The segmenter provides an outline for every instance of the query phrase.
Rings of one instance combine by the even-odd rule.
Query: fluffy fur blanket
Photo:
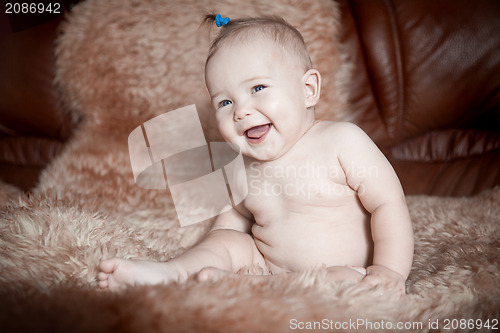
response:
[[[181,253],[198,242],[210,226],[210,222],[179,228],[171,199],[167,191],[140,189],[133,181],[128,154],[127,136],[138,124],[170,110],[196,102],[208,140],[215,141],[218,137],[209,113],[207,94],[204,87],[203,66],[210,38],[209,32],[199,28],[203,12],[212,9],[232,17],[273,13],[283,16],[303,32],[314,62],[325,77],[321,104],[318,109],[319,118],[337,119],[345,116],[340,112],[332,113],[327,110],[343,110],[341,83],[348,75],[348,66],[340,64],[335,38],[338,10],[332,1],[255,0],[251,2],[227,1],[89,0],[75,8],[64,27],[57,49],[57,81],[65,108],[82,120],[75,135],[65,150],[43,174],[39,185],[33,193],[26,194],[0,183],[0,331],[99,332],[117,331],[134,332],[280,332],[303,329],[350,331],[377,331],[397,328],[401,331],[464,331],[499,327],[500,311],[500,188],[469,198],[407,197],[416,235],[415,261],[407,285],[409,294],[397,301],[380,294],[380,290],[349,284],[336,284],[326,280],[324,269],[258,279],[244,274],[226,278],[217,283],[190,281],[180,284],[135,287],[118,294],[98,290],[96,281],[97,267],[102,258],[118,257],[166,260]]]

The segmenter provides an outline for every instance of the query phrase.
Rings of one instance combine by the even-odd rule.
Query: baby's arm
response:
[[[367,268],[366,282],[377,284],[381,282],[389,284],[397,284],[400,289],[404,287],[404,282],[407,278],[411,268],[413,256],[413,232],[411,222],[402,187],[394,170],[383,154],[365,133],[355,125],[349,124],[341,124],[342,141],[339,150],[339,160],[345,172],[347,180],[349,186],[356,191],[362,204],[371,214],[371,231],[374,244],[374,251],[373,266]]]

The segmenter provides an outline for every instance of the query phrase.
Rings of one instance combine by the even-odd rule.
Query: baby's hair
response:
[[[235,19],[231,19],[227,24],[219,28],[220,32],[212,42],[206,62],[207,63],[213,55],[217,53],[225,43],[236,40],[240,41],[250,37],[249,32],[256,32],[269,39],[278,43],[284,51],[287,51],[298,57],[305,70],[312,69],[312,63],[303,38],[300,32],[294,27],[282,18],[277,16],[263,16],[261,17],[247,17]],[[215,14],[211,13],[206,15],[202,24],[208,24],[215,27],[216,18]]]

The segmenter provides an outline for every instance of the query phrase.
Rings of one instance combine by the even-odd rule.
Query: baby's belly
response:
[[[252,229],[256,245],[274,272],[279,273],[285,271],[299,271],[324,266],[339,266],[350,265],[366,267],[371,261],[373,246],[369,224],[369,215],[360,207],[330,207],[322,209],[315,209],[313,214],[308,214],[304,212],[288,212],[272,216],[264,220],[257,220]]]

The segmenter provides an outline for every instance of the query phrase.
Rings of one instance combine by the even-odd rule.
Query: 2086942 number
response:
[[[54,14],[61,14],[61,4],[57,2],[51,3],[24,2],[20,3],[15,3],[5,2],[5,14],[41,14],[45,13]]]
[[[443,330],[454,330],[452,331],[461,330],[479,330],[483,329],[492,330],[499,330],[499,319],[488,319],[484,320],[480,319],[444,319],[443,325]]]

